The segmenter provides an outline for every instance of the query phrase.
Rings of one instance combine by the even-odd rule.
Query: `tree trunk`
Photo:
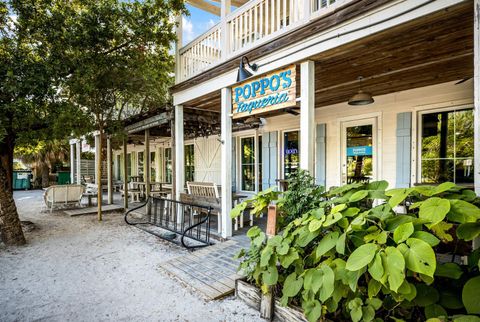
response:
[[[13,174],[13,150],[14,146],[13,141],[9,136],[6,136],[3,142],[0,142],[0,232],[2,241],[7,245],[22,245],[26,243],[13,197],[13,193],[12,186],[13,182],[12,178]]]
[[[41,166],[42,188],[45,188],[49,186],[49,174],[50,170],[47,164],[46,163],[42,163]]]

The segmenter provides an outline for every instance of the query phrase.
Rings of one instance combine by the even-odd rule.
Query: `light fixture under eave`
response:
[[[348,104],[353,106],[357,106],[366,105],[374,103],[374,100],[371,94],[367,92],[363,92],[362,90],[359,90],[358,93],[357,93],[349,99]]]
[[[237,76],[237,82],[240,82],[252,76],[253,76],[253,74],[245,68],[245,64],[255,73],[258,69],[258,65],[256,64],[250,64],[248,59],[246,56],[242,56]]]

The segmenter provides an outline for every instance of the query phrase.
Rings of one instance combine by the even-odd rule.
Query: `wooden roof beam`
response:
[[[195,7],[213,14],[219,16],[220,16],[220,7],[218,7],[210,3],[205,0],[186,0],[186,2]]]
[[[242,6],[250,0],[231,0],[231,4],[236,7],[237,7],[237,8]],[[218,3],[221,3],[222,0],[211,0]]]

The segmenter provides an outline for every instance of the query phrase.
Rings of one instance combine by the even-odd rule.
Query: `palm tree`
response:
[[[55,164],[61,162],[68,160],[69,156],[69,148],[67,143],[63,141],[54,140],[50,141],[39,141],[36,146],[27,146],[17,147],[15,150],[15,156],[30,166],[35,170],[36,177],[42,177],[42,187],[47,187],[49,183],[49,177],[50,171]]]

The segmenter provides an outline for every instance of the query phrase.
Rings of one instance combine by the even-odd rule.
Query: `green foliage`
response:
[[[480,310],[476,294],[480,288],[479,262],[480,250],[469,254],[469,265],[438,262],[436,254],[450,252],[452,256],[460,249],[467,247],[467,251],[461,254],[468,254],[468,242],[480,235],[480,221],[478,200],[463,188],[449,182],[435,187],[426,186],[387,190],[388,184],[382,181],[367,184],[357,183],[331,189],[321,193],[311,187],[316,207],[306,207],[281,229],[280,234],[267,240],[258,227],[250,229],[251,248],[243,257],[241,267],[249,279],[265,291],[271,286],[276,286],[280,293],[282,305],[293,303],[302,307],[309,321],[326,320],[378,321],[383,320],[428,320],[477,321]],[[283,207],[281,216],[288,218]]]

